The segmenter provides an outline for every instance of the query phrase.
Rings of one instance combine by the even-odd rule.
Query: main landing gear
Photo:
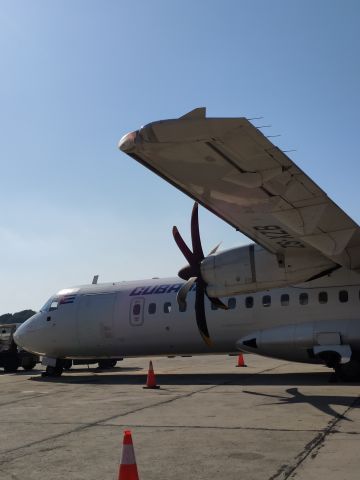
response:
[[[331,351],[327,351],[318,356],[323,360],[327,367],[332,368],[334,371],[330,381],[335,382],[341,381],[342,382],[353,382],[360,381],[360,354],[356,353],[352,353],[350,361],[345,363],[341,363],[341,356],[337,352]]]
[[[98,363],[100,369],[110,369],[115,367],[117,363],[117,360],[115,359],[102,359],[104,360],[99,360]]]
[[[352,358],[350,362],[343,364],[339,363],[333,367],[335,372],[336,378],[341,381],[346,382],[355,382],[360,381],[360,359],[355,357],[356,358]]]

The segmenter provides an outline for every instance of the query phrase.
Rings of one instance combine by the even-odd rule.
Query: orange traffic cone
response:
[[[154,372],[152,361],[149,362],[149,367],[148,372],[146,386],[142,387],[145,389],[158,389],[161,387],[157,385],[156,384],[156,378]]]
[[[124,430],[123,446],[120,466],[118,480],[139,480],[133,444],[131,433],[131,431],[127,430],[125,432]]]
[[[244,357],[242,353],[241,352],[238,356],[238,365],[237,363],[236,367],[247,367],[246,363],[245,365]]]

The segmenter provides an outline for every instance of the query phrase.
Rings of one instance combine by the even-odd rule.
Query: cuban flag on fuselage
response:
[[[69,294],[61,297],[59,301],[59,304],[63,305],[64,304],[69,304],[74,303],[76,297],[77,296],[73,294]]]

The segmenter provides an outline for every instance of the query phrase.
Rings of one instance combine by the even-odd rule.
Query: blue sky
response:
[[[175,275],[184,262],[172,239],[171,228],[175,223],[187,239],[192,201],[117,150],[117,142],[123,134],[153,120],[177,117],[196,107],[206,106],[209,116],[263,116],[270,134],[281,134],[276,144],[285,149],[297,149],[289,155],[344,209],[359,223],[359,187],[360,169],[358,141],[360,122],[360,3],[356,0],[333,1],[329,0],[221,0],[177,1],[159,0],[130,2],[107,0],[42,1],[0,0],[0,203],[0,314],[27,308],[38,309],[51,294],[62,287],[90,282],[94,274],[100,274],[100,282]],[[202,208],[200,218],[204,249],[209,250],[221,240],[225,249],[248,241]]]

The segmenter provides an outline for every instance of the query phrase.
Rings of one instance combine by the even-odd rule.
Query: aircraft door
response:
[[[144,305],[145,301],[144,298],[136,298],[134,299],[133,299],[130,305],[130,325],[133,326],[139,326],[143,325],[144,321]]]

